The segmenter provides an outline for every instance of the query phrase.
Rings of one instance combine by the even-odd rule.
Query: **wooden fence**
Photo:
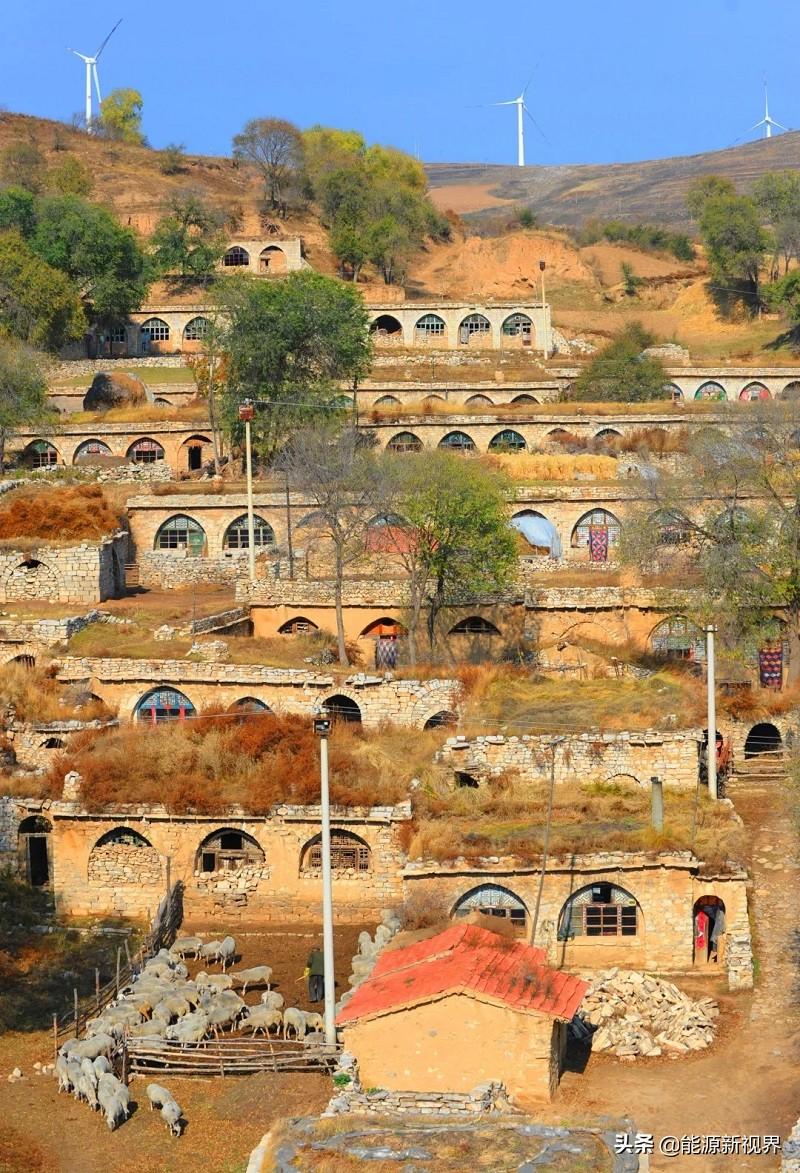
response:
[[[67,1038],[80,1036],[88,1020],[94,1017],[118,995],[120,989],[130,982],[135,974],[139,972],[147,959],[174,941],[183,918],[183,884],[179,880],[171,886],[159,905],[148,932],[134,956],[129,953],[126,940],[124,944],[125,959],[122,963],[122,947],[117,949],[116,975],[102,987],[99,982],[99,971],[95,971],[95,994],[80,1001],[75,989],[72,1009],[61,1015],[53,1014],[53,1031],[55,1052]]]
[[[123,1081],[136,1074],[146,1075],[161,1074],[208,1077],[241,1075],[262,1072],[332,1072],[335,1068],[341,1047],[264,1038],[251,1039],[233,1038],[188,1043],[150,1038],[131,1038],[126,1036],[123,1040],[121,1054]]]

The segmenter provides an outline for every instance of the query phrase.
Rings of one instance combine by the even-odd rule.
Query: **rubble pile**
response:
[[[639,972],[615,969],[597,973],[584,999],[579,1012],[585,1022],[597,1028],[592,1037],[592,1051],[609,1051],[620,1058],[655,1057],[665,1054],[675,1057],[708,1047],[714,1040],[715,1021],[720,1011],[711,997],[694,1001],[670,982]]]

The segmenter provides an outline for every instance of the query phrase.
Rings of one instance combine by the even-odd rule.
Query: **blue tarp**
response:
[[[549,549],[551,557],[558,558],[562,557],[562,548],[559,536],[553,524],[544,517],[533,513],[523,513],[511,519],[510,525],[521,533],[532,547],[545,548]]]

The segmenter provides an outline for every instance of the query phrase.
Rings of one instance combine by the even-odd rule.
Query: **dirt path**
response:
[[[695,1058],[675,1061],[656,1060],[624,1064],[601,1055],[591,1058],[584,1074],[569,1073],[563,1078],[560,1106],[592,1114],[631,1115],[639,1130],[661,1136],[722,1135],[780,1135],[784,1140],[800,1115],[800,1016],[797,1005],[797,964],[791,948],[797,926],[796,906],[798,879],[797,842],[787,783],[736,783],[731,795],[746,825],[750,843],[754,883],[752,904],[756,933],[757,978],[754,993],[729,995],[718,978],[678,979],[677,985],[691,993],[712,993],[721,1001],[721,1032],[712,1050]],[[691,1156],[668,1158],[657,1154],[651,1158],[651,1169],[672,1173],[777,1169],[780,1161],[775,1156]]]

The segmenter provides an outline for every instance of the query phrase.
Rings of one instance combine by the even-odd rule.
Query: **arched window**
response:
[[[779,398],[784,401],[795,401],[800,400],[800,381],[795,380],[787,384],[781,392]]]
[[[90,462],[92,458],[101,457],[108,457],[112,455],[111,450],[108,445],[98,439],[90,439],[84,441],[76,448],[73,459],[73,463],[77,464],[82,461]]]
[[[402,338],[402,326],[399,320],[392,315],[386,314],[381,314],[372,321],[369,328],[370,334],[377,335],[379,339],[388,337],[397,338]]]
[[[694,400],[726,400],[727,396],[723,387],[718,383],[711,381],[707,381],[700,386],[695,393]]]
[[[168,341],[170,337],[170,329],[168,324],[162,319],[155,317],[148,319],[140,325],[140,334],[151,342],[161,342]]]
[[[433,313],[429,313],[424,315],[416,322],[415,331],[418,340],[427,340],[433,338],[444,337],[446,330],[446,325],[444,320],[439,316]]]
[[[361,723],[362,718],[359,705],[349,697],[339,694],[326,699],[321,706],[324,714],[332,719],[350,723]]]
[[[621,438],[621,433],[615,429],[608,427],[602,429],[595,434],[594,440],[603,443],[609,443]]]
[[[473,313],[464,318],[460,324],[458,332],[459,340],[460,344],[467,344],[474,338],[485,338],[489,336],[491,331],[491,326],[489,321],[484,315],[477,313]]]
[[[454,431],[445,435],[439,442],[438,447],[444,449],[455,452],[462,453],[475,451],[475,444],[471,437],[461,431]]]
[[[243,515],[231,523],[225,532],[223,540],[223,549],[230,550],[249,549],[249,532],[247,515]],[[254,515],[253,521],[254,531],[254,548],[261,548],[275,545],[275,534],[268,522],[258,515]]]
[[[502,325],[502,331],[505,336],[520,337],[530,339],[532,331],[532,320],[525,314],[517,312],[510,315],[505,319]]]
[[[236,701],[230,708],[230,712],[246,714],[267,713],[272,713],[269,707],[265,702],[253,697],[243,697]]]
[[[482,884],[463,895],[457,902],[451,914],[453,918],[463,918],[474,912],[490,917],[503,919],[509,922],[518,936],[525,936],[527,924],[527,909],[522,900],[510,890],[495,884]]]
[[[693,532],[691,524],[685,517],[680,514],[664,509],[652,514],[649,525],[657,531],[656,539],[659,546],[673,546],[689,544],[692,540]]]
[[[140,721],[144,721],[154,724],[171,720],[182,720],[196,716],[196,711],[194,705],[183,693],[171,688],[159,688],[148,691],[137,703],[135,711],[135,718]]]
[[[712,520],[711,529],[717,541],[723,545],[733,543],[742,539],[747,533],[752,531],[756,523],[747,511],[739,507],[733,507],[727,509]]]
[[[677,384],[673,383],[668,383],[664,385],[664,391],[674,400],[680,400],[684,398],[683,392]]]
[[[285,635],[300,635],[309,634],[318,630],[318,626],[313,621],[301,616],[288,620],[278,628],[278,634]]]
[[[24,454],[27,461],[33,468],[41,468],[55,466],[58,462],[58,453],[55,447],[46,441],[42,440],[36,440],[27,446]]]
[[[246,866],[263,867],[266,858],[263,850],[253,837],[237,829],[226,828],[214,832],[205,838],[198,849],[195,866],[195,871],[205,875],[216,873],[228,873],[237,872]]]
[[[137,463],[154,463],[160,460],[164,459],[165,453],[163,447],[156,441],[149,437],[145,437],[136,441],[130,446],[126,455],[127,459]]]
[[[422,399],[422,405],[431,405],[445,402],[444,396],[437,394],[429,394]]]
[[[156,535],[154,548],[158,550],[172,550],[185,549],[190,556],[201,556],[204,552],[206,537],[203,527],[195,520],[185,515],[176,515],[163,523],[159,528]]]
[[[153,401],[155,406],[168,408],[172,407],[172,402],[162,396],[157,396]]]
[[[466,406],[493,406],[493,402],[490,397],[482,394],[477,394],[469,397],[466,401]]]
[[[395,514],[385,514],[374,517],[367,525],[364,542],[366,552],[374,554],[379,553],[406,553],[414,548],[417,540],[417,533],[402,516]]]
[[[492,623],[483,617],[475,615],[467,617],[456,623],[449,631],[448,635],[475,635],[496,636],[500,635],[499,629]]]
[[[513,516],[509,523],[511,527],[521,533],[535,553],[554,558],[560,558],[562,554],[561,540],[555,527],[552,522],[539,512],[532,510],[524,510]]]
[[[377,408],[392,408],[401,406],[401,401],[396,396],[390,395],[382,395],[375,401],[373,406]]]
[[[95,844],[95,848],[104,847],[110,845],[122,845],[143,848],[149,848],[153,845],[140,833],[127,827],[119,827],[111,830],[102,835]]]
[[[740,393],[739,397],[740,401],[751,401],[766,400],[770,399],[770,392],[762,383],[754,382],[747,385]]]
[[[686,660],[694,663],[705,661],[705,642],[702,630],[684,616],[671,616],[658,624],[651,632],[650,641],[653,652],[671,660]]]
[[[223,263],[225,267],[242,267],[249,266],[250,262],[249,254],[242,246],[236,245],[228,249],[224,254]]]
[[[440,728],[454,728],[457,724],[457,715],[450,711],[442,710],[430,716],[425,722],[423,728],[425,730],[430,730]]]
[[[331,828],[331,866],[334,871],[365,873],[371,871],[371,849],[365,841],[351,832],[337,828]],[[305,872],[322,870],[322,854],[321,835],[317,834],[306,843],[301,852],[300,871]]]
[[[558,927],[558,939],[564,941],[575,937],[620,936],[636,936],[640,927],[640,911],[635,898],[624,889],[608,882],[598,882],[581,889],[566,901],[561,911]]]
[[[401,432],[394,436],[387,444],[387,450],[399,453],[418,452],[422,450],[422,442],[417,436],[410,432]]]
[[[511,403],[512,405],[516,405],[520,407],[532,405],[537,405],[539,401],[533,396],[529,394],[523,393],[512,398]]]
[[[261,252],[259,256],[259,267],[261,272],[267,272],[275,274],[280,273],[286,273],[288,265],[286,254],[280,246],[276,245],[268,245]]]
[[[208,319],[202,316],[197,316],[190,320],[187,324],[184,330],[184,339],[187,341],[201,341],[205,339],[208,333],[210,327],[210,323]]]
[[[513,452],[518,452],[526,449],[526,442],[523,436],[518,432],[512,429],[504,429],[493,437],[488,446],[490,451]]]
[[[603,509],[595,509],[582,516],[572,531],[571,544],[572,548],[588,547],[590,560],[598,562],[607,561],[609,549],[618,544],[621,530],[620,521],[611,513]]]

